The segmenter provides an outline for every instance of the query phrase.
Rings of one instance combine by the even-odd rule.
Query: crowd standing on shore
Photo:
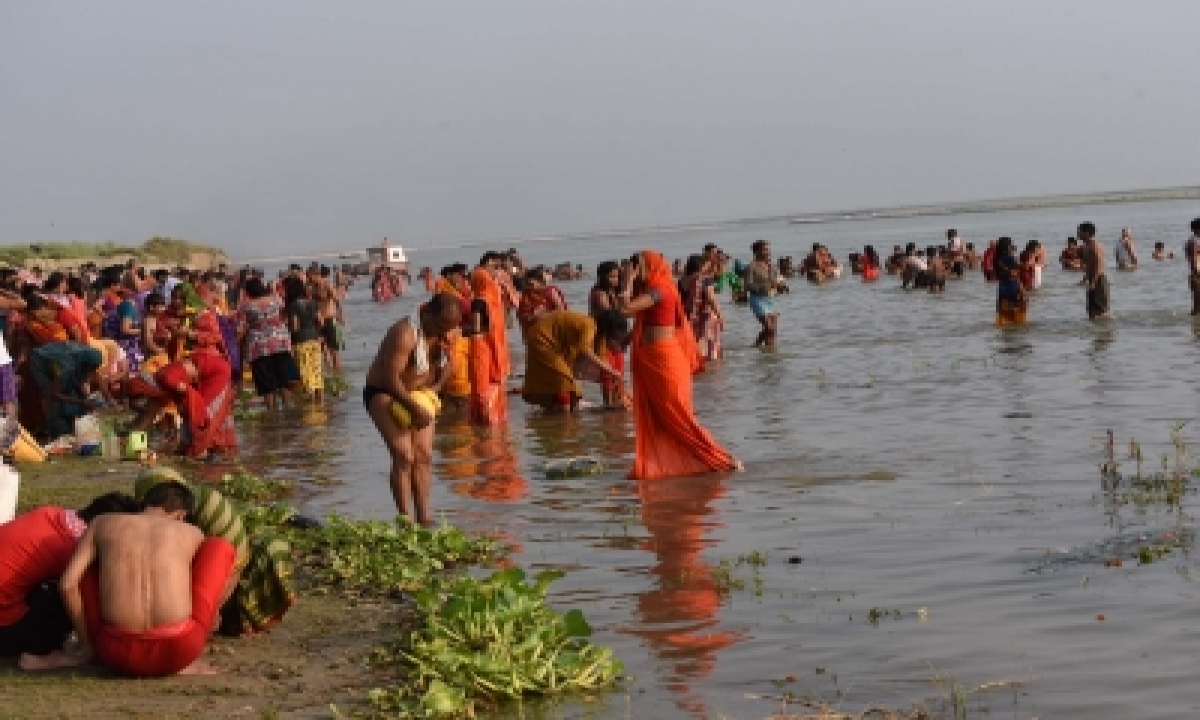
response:
[[[588,276],[578,264],[527,268],[515,251],[485,253],[473,269],[459,263],[417,274],[429,295],[414,318],[403,318],[388,330],[365,377],[362,400],[391,457],[390,484],[397,509],[418,523],[431,524],[433,434],[438,413],[459,413],[473,425],[502,431],[507,425],[509,392],[546,414],[588,410],[581,383],[598,384],[604,410],[634,413],[635,455],[630,477],[638,481],[741,469],[742,465],[699,423],[693,407],[692,376],[725,357],[726,289],[732,304],[747,306],[761,327],[754,346],[775,347],[779,322],[773,299],[797,276],[817,286],[840,278],[843,266],[820,243],[797,265],[789,256],[773,261],[768,241],[758,240],[745,265],[713,245],[674,263],[651,249],[598,265],[585,312],[572,309],[556,284]],[[347,278],[321,266],[292,267],[273,280],[249,268],[149,272],[134,263],[67,274],[0,270],[0,404],[34,435],[50,441],[72,432],[75,421],[108,404],[137,412],[129,431],[154,429],[182,455],[200,459],[238,452],[231,408],[243,382],[249,382],[268,408],[283,408],[300,389],[312,404],[324,402],[324,369],[340,369]],[[212,671],[198,658],[217,623],[235,634],[262,630],[279,621],[294,599],[288,544],[277,537],[249,537],[235,507],[208,485],[189,485],[173,470],[149,467],[131,494],[107,493],[80,510],[45,506],[0,525],[0,655],[21,655],[21,668],[38,670],[77,666],[94,658],[120,673],[142,677]],[[871,245],[849,257],[847,267],[866,284],[894,275],[905,290],[948,291],[948,281],[977,271],[997,287],[996,324],[1024,324],[1047,263],[1044,246],[1033,240],[1020,253],[1009,236],[990,241],[982,254],[951,229],[943,246],[897,248],[883,261]],[[1105,253],[1093,224],[1084,222],[1059,255],[1063,272],[1080,273],[1088,318],[1101,320],[1111,312]],[[1200,315],[1200,224],[1196,219],[1184,248],[1193,315]],[[407,274],[381,269],[372,279],[372,296],[382,304],[407,291]],[[1131,272],[1140,264],[1131,229],[1123,229],[1115,254],[1118,270]],[[525,345],[521,387],[515,389],[509,334]],[[1151,256],[1156,262],[1173,258],[1159,243]]]
[[[251,384],[268,409],[289,404],[292,391],[303,391],[311,403],[324,402],[324,367],[340,370],[346,277],[327,268],[293,266],[272,281],[250,267],[231,274],[226,267],[149,271],[132,261],[108,267],[84,266],[74,273],[0,270],[0,398],[10,422],[16,417],[27,433],[58,446],[85,449],[78,431],[81,421],[102,408],[133,411],[136,417],[120,434],[153,430],[155,444],[198,460],[237,455],[238,446],[232,411],[242,383]],[[113,493],[97,498],[81,511],[45,506],[0,525],[0,655],[19,656],[23,670],[44,670],[78,666],[94,659],[125,675],[149,677],[213,671],[199,658],[213,629],[235,635],[258,632],[278,623],[295,598],[289,543],[268,533],[250,537],[238,509],[211,486],[187,484],[178,472],[150,464],[130,494]]]

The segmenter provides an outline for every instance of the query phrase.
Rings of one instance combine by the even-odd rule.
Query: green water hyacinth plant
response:
[[[614,683],[624,668],[610,648],[594,645],[585,640],[593,631],[578,609],[561,614],[546,603],[547,586],[564,574],[552,571],[539,572],[529,584],[522,569],[511,568],[493,573],[482,580],[462,575],[417,593],[415,599],[425,625],[412,633],[404,644],[381,654],[383,660],[398,663],[409,671],[402,687],[374,690],[369,697],[376,712],[402,717],[474,717],[480,708],[529,697],[600,690]]]
[[[247,503],[258,503],[272,501],[291,496],[294,491],[294,485],[290,479],[269,479],[247,472],[243,471],[235,474],[224,474],[218,488],[225,497]]]
[[[468,535],[459,529],[446,525],[430,529],[414,524],[402,515],[391,522],[346,520],[335,515],[329,517],[322,529],[289,534],[291,541],[313,573],[316,586],[320,592],[340,592],[344,594],[383,596],[426,589],[436,574],[453,567],[489,561],[499,556],[501,549],[498,543],[487,538]]]

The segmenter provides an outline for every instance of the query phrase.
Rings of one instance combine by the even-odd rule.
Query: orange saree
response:
[[[507,352],[504,335],[504,310],[499,289],[490,273],[485,268],[476,268],[471,276],[472,293],[487,304],[488,332],[470,337],[469,358],[470,387],[469,412],[471,423],[478,425],[500,425],[507,422],[507,401],[505,387]]]
[[[698,422],[693,412],[691,376],[702,367],[690,325],[684,314],[669,266],[659,254],[644,250],[640,258],[646,270],[646,290],[656,290],[661,302],[673,302],[675,309],[675,335],[649,344],[642,343],[646,311],[637,314],[632,335],[630,368],[633,380],[635,420],[635,462],[629,477],[636,479],[653,479],[735,469],[736,461]]]

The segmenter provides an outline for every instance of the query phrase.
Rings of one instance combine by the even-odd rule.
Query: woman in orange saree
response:
[[[698,423],[693,410],[691,376],[703,369],[690,324],[686,319],[670,267],[660,254],[644,250],[639,256],[637,274],[641,286],[639,294],[632,298],[632,277],[628,280],[621,302],[622,313],[636,317],[631,342],[631,373],[633,378],[635,421],[635,461],[629,477],[635,479],[651,479],[741,469],[741,464],[712,438],[708,431]]]
[[[470,385],[469,412],[472,425],[503,425],[507,420],[506,390],[505,386],[507,350],[504,334],[504,309],[499,288],[488,269],[482,266],[476,268],[471,275],[471,288],[474,295],[468,320],[470,324],[466,329],[469,340],[469,369]]]

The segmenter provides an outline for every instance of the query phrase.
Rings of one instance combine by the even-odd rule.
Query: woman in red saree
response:
[[[177,404],[191,439],[179,451],[191,457],[205,457],[213,451],[230,453],[237,449],[237,441],[232,412],[234,399],[230,368],[219,323],[213,313],[206,311],[197,317],[194,328],[187,332],[188,338],[194,342],[195,348],[187,358],[170,363],[154,373],[143,372],[130,379],[129,390],[131,395],[152,401],[133,424],[136,429],[147,429],[163,405],[171,402]]]
[[[635,419],[635,462],[629,477],[635,479],[650,479],[740,469],[742,465],[714,440],[696,419],[693,409],[691,376],[703,368],[690,324],[685,317],[669,264],[657,252],[642,251],[636,272],[641,285],[639,295],[632,298],[632,276],[621,301],[623,314],[636,317],[631,342],[631,373],[633,378]]]
[[[505,378],[507,373],[504,363],[507,359],[507,349],[504,331],[504,307],[499,288],[488,269],[482,266],[476,268],[471,275],[471,287],[475,298],[471,305],[471,312],[467,317],[470,324],[465,333],[469,338],[469,375],[470,381],[469,412],[472,425],[501,425],[507,422]]]
[[[540,318],[554,312],[567,309],[565,302],[561,299],[561,294],[546,284],[543,271],[539,269],[533,269],[526,273],[524,288],[518,304],[517,315],[523,334]]]

